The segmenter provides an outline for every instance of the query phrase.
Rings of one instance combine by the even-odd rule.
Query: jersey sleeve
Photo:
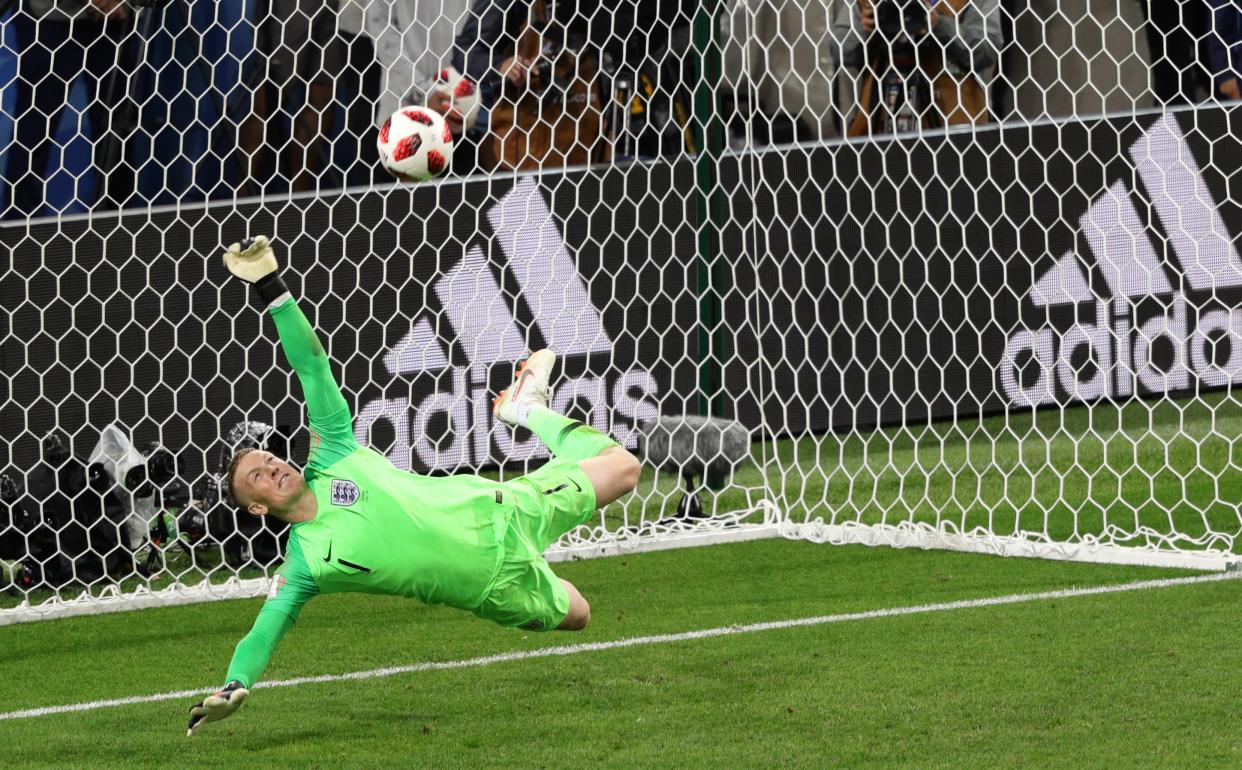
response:
[[[251,630],[237,645],[226,676],[225,682],[237,681],[248,688],[254,684],[267,666],[278,644],[298,618],[304,604],[318,594],[319,590],[299,549],[292,545],[284,565],[274,579],[266,601],[261,608]]]
[[[276,325],[285,355],[297,375],[305,396],[311,434],[311,449],[308,464],[324,468],[357,449],[358,445],[353,433],[352,415],[332,373],[330,363],[321,342],[295,300],[290,296],[274,303],[269,311]]]

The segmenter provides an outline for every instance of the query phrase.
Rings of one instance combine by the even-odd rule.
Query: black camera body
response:
[[[874,7],[875,11],[876,28],[882,37],[891,43],[904,43],[916,45],[930,33],[930,7],[922,0],[877,0]]]
[[[41,587],[57,589],[73,583],[90,585],[123,566],[131,556],[120,539],[121,528],[129,512],[113,481],[101,464],[86,461],[70,452],[68,438],[55,432],[43,441],[43,459],[20,477],[0,476],[0,558],[21,561],[21,568],[14,581],[22,589]]]
[[[522,84],[515,84],[505,78],[500,78],[501,93],[509,100],[517,101],[529,94],[537,95],[542,102],[553,103],[565,101],[573,84],[573,66],[561,66],[563,57],[572,52],[562,41],[548,35],[539,53],[529,68],[526,82]]]
[[[555,83],[555,63],[562,53],[562,46],[555,40],[548,38],[544,42],[539,55],[530,69],[530,79],[533,87],[555,98],[556,94]]]
[[[930,36],[931,10],[926,0],[876,0],[874,7],[876,31],[868,43],[868,60],[876,75],[879,97],[873,107],[882,118],[883,126],[876,129],[886,133],[913,131],[924,125],[934,102],[931,81],[932,75],[928,70],[938,59],[935,40]]]

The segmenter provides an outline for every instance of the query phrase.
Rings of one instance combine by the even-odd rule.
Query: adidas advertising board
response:
[[[1011,332],[999,370],[1004,393],[1011,402],[1021,406],[1188,390],[1193,386],[1220,387],[1242,379],[1242,263],[1236,234],[1231,235],[1175,116],[1164,116],[1150,125],[1127,149],[1136,175],[1115,182],[1093,199],[1079,221],[1079,242],[1045,269],[1024,299],[1024,316],[1044,324]],[[1238,155],[1213,160],[1231,162],[1238,170]]]
[[[209,444],[242,419],[302,426],[300,392],[280,356],[273,328],[228,281],[215,255],[240,232],[272,232],[289,254],[288,280],[322,337],[355,415],[358,437],[412,470],[454,472],[541,456],[536,441],[492,423],[490,398],[511,381],[513,362],[544,344],[562,353],[555,405],[632,443],[631,427],[648,416],[697,412],[700,378],[697,216],[694,166],[684,161],[584,172],[388,188],[256,204],[193,205],[0,226],[10,270],[0,269],[0,345],[0,465],[33,466],[41,438],[55,426],[74,426],[79,452],[90,451],[102,427],[117,421],[142,442],[201,449],[188,468],[197,473],[216,448]],[[728,415],[777,435],[962,417],[1044,405],[1224,388],[1242,377],[1242,110],[1188,109],[1161,113],[774,150],[722,158],[718,199],[725,213],[710,281],[721,296],[721,324],[713,339]]]
[[[505,293],[480,244],[472,245],[453,267],[429,279],[435,300],[408,319],[408,330],[381,358],[389,377],[403,383],[429,377],[436,383],[431,391],[414,397],[381,395],[360,405],[354,428],[360,443],[391,447],[388,455],[397,467],[451,470],[548,456],[547,448],[531,436],[520,439],[491,416],[492,396],[510,383],[516,363],[530,351],[545,346],[555,350],[568,376],[559,377],[551,407],[562,412],[574,412],[603,431],[615,430],[631,447],[637,439],[628,429],[659,414],[660,385],[650,371],[638,365],[619,370],[612,366],[613,340],[537,183],[527,176],[484,211],[517,293]],[[515,317],[515,299],[525,302],[534,326],[520,324]],[[378,426],[388,429],[392,441],[375,441]],[[456,346],[463,363],[454,365],[449,347]],[[536,328],[542,342],[534,342]]]
[[[553,406],[635,445],[635,422],[687,410],[697,378],[693,335],[698,309],[689,281],[694,277],[693,172],[664,165],[621,173],[532,176],[389,189],[255,205],[193,207],[45,223],[0,232],[32,275],[54,276],[31,284],[29,302],[25,280],[0,284],[23,329],[46,331],[17,338],[0,329],[6,374],[15,363],[15,391],[0,393],[0,419],[7,442],[0,442],[0,465],[37,459],[39,439],[55,425],[83,426],[75,439],[91,445],[94,430],[116,421],[132,430],[135,442],[158,437],[165,446],[193,446],[191,473],[206,466],[219,437],[244,418],[305,428],[300,390],[282,355],[272,323],[252,307],[243,286],[230,281],[218,259],[219,245],[246,232],[271,232],[284,248],[287,281],[322,338],[355,419],[357,438],[389,456],[397,466],[421,472],[458,472],[548,456],[531,434],[499,425],[491,414],[492,398],[512,381],[515,366],[529,351],[547,346],[559,353]],[[305,456],[306,432],[296,438],[295,460]],[[158,255],[148,270],[134,253]]]
[[[724,186],[741,191],[732,200],[734,217],[757,225],[741,233],[735,299],[725,301],[725,319],[754,319],[737,327],[738,360],[757,355],[765,361],[763,396],[756,404],[739,403],[743,421],[754,425],[761,415],[779,433],[857,429],[1100,399],[1124,399],[1225,387],[1242,377],[1242,110],[1188,109],[1170,112],[845,144],[812,150],[773,151],[737,168]],[[745,393],[754,376],[737,364],[725,369],[725,391]]]

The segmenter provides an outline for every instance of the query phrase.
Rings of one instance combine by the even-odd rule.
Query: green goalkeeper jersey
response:
[[[503,484],[476,476],[426,477],[396,469],[384,456],[359,445],[354,436],[351,413],[334,379],[323,347],[293,297],[285,296],[270,307],[284,351],[304,390],[312,442],[303,476],[318,505],[314,520],[291,526],[285,560],[250,633],[238,644],[226,679],[251,686],[264,669],[276,644],[297,618],[305,602],[320,593],[351,591],[415,597],[425,602],[474,610],[488,594],[501,564],[503,541],[512,508]]]

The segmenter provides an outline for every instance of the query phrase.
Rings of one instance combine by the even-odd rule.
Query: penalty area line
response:
[[[695,640],[734,635],[893,617],[1110,594],[1214,582],[1242,578],[1242,572],[1226,572],[1207,575],[1137,581],[1128,583],[960,600],[956,601],[726,626],[674,633],[635,637],[610,641],[584,643],[515,651],[459,660],[426,662],[338,674],[330,674],[259,682],[252,689],[291,687],[309,684],[360,681],[413,673],[479,667],[500,663]],[[185,699],[214,692],[219,688],[213,687],[26,709],[0,713],[0,721],[96,710],[145,703]]]

